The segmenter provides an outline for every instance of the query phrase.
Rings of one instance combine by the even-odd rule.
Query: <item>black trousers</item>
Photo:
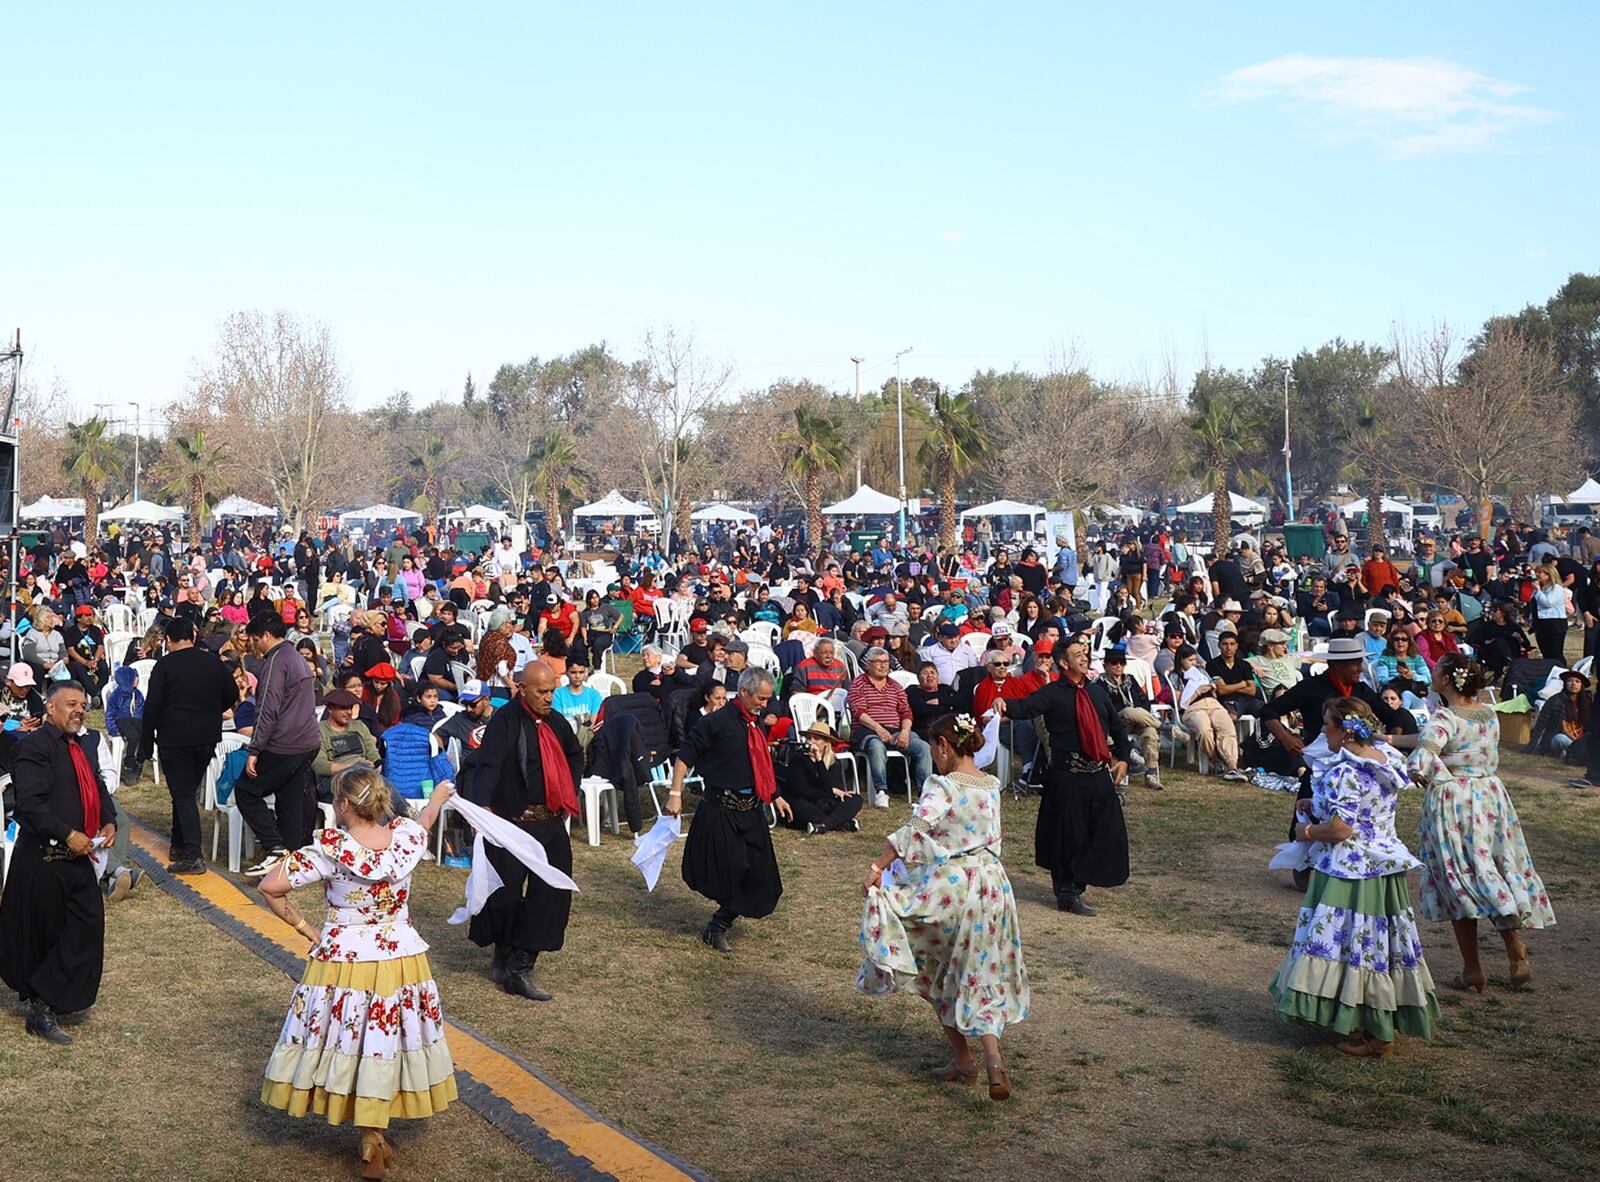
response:
[[[255,777],[241,776],[235,788],[239,809],[260,844],[268,851],[297,848],[305,841],[305,802],[312,789],[311,765],[317,752],[313,750],[300,753],[260,752],[256,758],[257,773]],[[269,796],[274,797],[274,808],[269,808],[264,801]]]
[[[860,812],[864,802],[862,796],[854,795],[842,798],[831,796],[814,800],[791,796],[786,798],[795,815],[794,826],[798,828],[811,823],[831,830],[846,828],[851,820]]]
[[[1564,651],[1568,622],[1564,619],[1536,619],[1533,623],[1534,637],[1543,658],[1564,662]]]
[[[161,770],[165,775],[172,802],[172,828],[170,846],[171,859],[175,862],[194,860],[201,857],[201,827],[198,796],[206,770],[216,750],[209,746],[163,746],[159,748]]]

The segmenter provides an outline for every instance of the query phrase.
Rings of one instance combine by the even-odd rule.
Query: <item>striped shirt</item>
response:
[[[912,716],[908,699],[903,687],[891,678],[886,678],[881,686],[875,685],[867,674],[862,674],[851,682],[848,692],[848,709],[853,719],[857,720],[852,729],[852,739],[856,740],[872,732],[859,720],[869,717],[882,728],[894,732],[911,721]]]

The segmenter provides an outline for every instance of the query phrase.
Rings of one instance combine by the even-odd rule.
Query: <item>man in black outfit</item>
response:
[[[719,904],[701,936],[702,941],[722,954],[732,952],[726,935],[739,915],[757,919],[772,913],[783,891],[763,804],[771,803],[782,820],[793,821],[793,810],[776,792],[775,773],[761,720],[774,691],[774,677],[763,669],[747,668],[740,677],[736,695],[722,708],[697,720],[677,756],[665,813],[680,816],[683,784],[691,768],[705,783],[705,795],[693,817],[683,855],[682,876],[687,886]]]
[[[212,651],[195,645],[193,622],[175,618],[167,628],[167,653],[155,663],[146,696],[138,754],[140,767],[159,746],[161,766],[172,801],[172,829],[168,871],[177,874],[202,874],[207,870],[202,859],[198,794],[207,768],[221,739],[222,715],[239,700],[235,680]]]
[[[1222,554],[1211,566],[1209,571],[1214,599],[1234,599],[1241,603],[1249,601],[1250,589],[1244,577],[1238,561],[1233,555],[1233,551],[1219,540],[1218,553]]]
[[[559,679],[553,668],[539,659],[526,664],[518,682],[518,696],[496,711],[484,728],[475,771],[467,783],[469,799],[517,825],[542,845],[552,866],[570,875],[574,863],[565,818],[578,815],[577,791],[583,774],[583,752],[569,723],[551,707]],[[536,1001],[549,1001],[553,995],[535,985],[531,976],[539,953],[561,950],[571,910],[571,892],[548,886],[505,849],[486,844],[486,854],[504,884],[470,922],[469,937],[478,947],[494,947],[490,977],[508,993]]]

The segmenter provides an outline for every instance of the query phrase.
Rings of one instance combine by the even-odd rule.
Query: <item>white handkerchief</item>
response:
[[[665,816],[659,818],[649,831],[634,837],[635,851],[630,860],[640,871],[645,881],[648,891],[653,892],[657,884],[667,851],[673,842],[682,838],[680,816]]]
[[[1282,869],[1297,870],[1309,868],[1312,862],[1311,854],[1314,843],[1302,841],[1294,841],[1276,845],[1277,854],[1269,861],[1268,869]]]
[[[884,889],[909,881],[907,868],[902,859],[897,857],[882,871],[880,885]]]
[[[987,768],[993,763],[1000,747],[999,730],[1001,721],[998,712],[992,711],[986,717],[986,721],[983,727],[983,745],[974,756],[974,763],[980,768]]]
[[[482,833],[477,833],[474,838],[471,866],[465,889],[466,903],[449,917],[447,922],[452,925],[464,924],[481,911],[490,896],[504,885],[503,880],[485,855],[485,839]]]

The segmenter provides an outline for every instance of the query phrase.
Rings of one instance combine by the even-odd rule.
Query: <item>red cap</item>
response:
[[[76,608],[75,616],[94,616],[94,610],[92,606],[86,605],[81,605]]]
[[[368,669],[363,675],[367,680],[377,680],[391,682],[399,680],[399,672],[389,663],[377,663]]]
[[[689,627],[691,631],[704,631],[708,630],[709,625],[707,620],[702,617],[696,617],[690,620]]]

